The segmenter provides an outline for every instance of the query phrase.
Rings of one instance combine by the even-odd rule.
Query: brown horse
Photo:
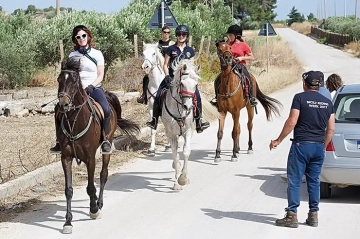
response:
[[[87,192],[90,198],[90,217],[95,219],[100,215],[100,211],[103,206],[103,194],[108,175],[108,167],[110,159],[110,154],[102,154],[102,169],[100,173],[100,190],[99,197],[97,197],[94,183],[95,163],[95,155],[104,135],[102,127],[100,126],[101,114],[95,104],[88,96],[82,86],[79,74],[80,61],[78,57],[71,57],[63,64],[61,72],[58,78],[58,93],[59,103],[56,112],[56,131],[61,150],[61,161],[65,176],[65,193],[67,204],[66,222],[63,227],[63,233],[72,233],[72,223],[71,202],[73,194],[72,181],[72,164],[74,157],[79,165],[82,161],[86,165],[88,176]],[[116,95],[110,92],[106,92],[106,96],[110,106],[111,110],[110,132],[108,138],[111,144],[115,132],[118,126],[128,137],[132,137],[140,131],[139,126],[131,121],[121,118],[121,105]]]
[[[216,85],[217,91],[218,112],[220,113],[219,120],[218,139],[215,158],[215,162],[220,162],[220,152],[221,141],[223,137],[223,132],[227,111],[232,114],[234,124],[232,133],[233,143],[233,154],[231,160],[233,162],[237,161],[240,148],[239,144],[240,126],[239,120],[240,118],[240,112],[242,108],[246,107],[248,114],[248,121],[247,125],[249,133],[248,148],[248,154],[253,153],[252,144],[253,146],[252,137],[252,133],[254,112],[254,108],[249,103],[249,98],[244,95],[243,85],[237,74],[235,74],[233,70],[234,62],[231,50],[231,46],[224,42],[216,42],[218,56],[220,60],[221,68],[220,79],[220,83],[218,87]],[[257,98],[265,110],[267,120],[270,121],[272,113],[278,116],[280,115],[278,106],[282,106],[278,100],[267,96],[261,92],[256,81],[255,77],[251,74],[251,81],[254,88],[254,97]],[[243,75],[241,75],[243,79],[247,78]]]

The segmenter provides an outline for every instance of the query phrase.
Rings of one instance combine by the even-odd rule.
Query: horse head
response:
[[[218,58],[219,56],[221,66],[225,67],[232,66],[233,60],[231,49],[231,46],[225,42],[221,41],[217,41],[216,43]]]
[[[154,69],[154,67],[158,66],[162,67],[164,62],[164,58],[161,53],[159,47],[158,49],[158,44],[144,44],[143,59],[142,69],[148,74]]]
[[[58,95],[60,111],[65,112],[69,111],[75,107],[74,99],[78,92],[80,93],[82,98],[83,98],[82,92],[84,92],[82,88],[79,72],[80,68],[80,57],[75,56],[68,58],[68,60],[63,62],[61,71],[57,79],[58,83]]]
[[[183,109],[188,113],[192,110],[195,103],[196,98],[195,94],[200,76],[198,75],[199,67],[195,65],[193,60],[184,59],[179,62],[175,61],[173,65],[174,73],[174,80],[175,86],[172,86],[178,88],[181,101]]]

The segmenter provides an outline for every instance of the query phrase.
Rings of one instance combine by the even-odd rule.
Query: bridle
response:
[[[148,58],[144,58],[144,60],[143,65],[146,61],[147,62],[151,65],[150,70],[148,74],[150,74],[153,70],[155,67],[159,67],[158,68],[161,73],[162,70],[158,62],[158,57],[155,52],[155,62],[150,61]],[[147,88],[147,92],[151,95],[148,97],[148,101],[151,98],[155,98],[156,96],[157,91],[153,93],[151,92],[150,91],[148,86]]]
[[[181,68],[180,70],[179,80],[175,84],[180,99],[186,98],[190,98],[192,99],[193,107],[187,110],[185,115],[181,117],[182,116],[176,116],[170,112],[170,111],[167,106],[166,101],[164,102],[165,108],[167,112],[178,124],[180,128],[180,134],[178,135],[182,135],[182,129],[184,126],[186,118],[190,115],[192,109],[193,111],[193,115],[196,116],[196,112],[197,102],[196,96],[194,92],[187,91],[182,89],[182,85],[180,84],[182,76],[185,76],[190,74],[188,73],[183,73]],[[173,90],[171,86],[170,89],[171,97],[176,101],[177,105],[177,110],[178,115],[182,115],[180,109],[184,109],[184,105],[182,101],[181,102],[176,98],[173,95]]]
[[[75,146],[75,141],[82,137],[89,129],[94,118],[96,118],[95,114],[96,114],[91,102],[90,98],[87,94],[85,97],[79,87],[78,78],[76,85],[76,91],[71,95],[65,91],[58,92],[58,98],[66,97],[69,101],[69,109],[65,111],[58,110],[62,114],[61,121],[61,129],[64,134],[69,140],[72,144],[75,157],[78,164],[80,164],[80,160],[77,156]],[[86,128],[79,133],[74,135],[74,128],[81,110],[85,104],[88,104],[90,111],[90,116]],[[74,98],[78,92],[84,100],[84,102],[78,105],[74,105]],[[70,120],[67,114],[71,110],[77,111],[77,112],[73,121],[71,125]],[[77,71],[64,69],[66,70],[61,70],[62,73],[80,74]],[[64,119],[65,119],[70,132],[67,131],[64,125]],[[66,85],[65,90],[69,89]],[[100,126],[100,122],[99,123]]]

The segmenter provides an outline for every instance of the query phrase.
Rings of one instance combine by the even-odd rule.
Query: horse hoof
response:
[[[179,185],[183,186],[190,183],[190,181],[191,180],[187,179],[187,177],[182,174],[181,174],[179,178],[178,177],[178,181]]]
[[[101,210],[99,209],[96,213],[92,213],[90,212],[89,214],[91,219],[101,219]]]
[[[233,156],[231,159],[231,162],[237,162],[238,160],[238,158]]]
[[[219,157],[218,157],[214,159],[215,164],[216,163],[219,163],[223,160]]]
[[[72,226],[70,225],[66,225],[64,226],[63,227],[63,234],[71,234],[72,232]]]
[[[182,190],[182,186],[180,186],[180,185],[175,183],[172,189],[176,191],[178,191]]]
[[[248,149],[247,154],[253,154],[253,150],[249,150]]]
[[[171,151],[171,145],[166,145],[164,151],[168,152]]]

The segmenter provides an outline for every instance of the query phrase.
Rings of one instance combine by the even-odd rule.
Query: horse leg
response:
[[[234,124],[233,125],[232,137],[233,139],[233,154],[231,160],[232,162],[236,162],[238,158],[238,156],[240,149],[239,144],[240,126],[239,120],[240,116],[240,110],[237,111],[232,114]]]
[[[248,145],[248,149],[247,153],[250,154],[254,153],[253,152],[252,144],[253,146],[252,137],[253,120],[254,114],[254,107],[251,107],[250,104],[247,104],[248,119],[247,127],[248,127],[249,136]]]
[[[95,163],[95,159],[94,155],[90,157],[90,159],[87,164],[88,181],[87,190],[87,194],[89,195],[90,201],[90,212],[89,214],[92,219],[96,219],[100,214],[100,211],[96,201],[97,201],[96,190],[94,183]]]
[[[178,141],[177,136],[174,136],[169,139],[172,149],[172,153],[173,161],[172,166],[175,170],[175,182],[173,188],[173,190],[182,190],[182,187],[179,185],[178,180],[180,173],[180,169],[181,165],[179,160],[178,147]]]
[[[102,157],[102,169],[100,173],[100,188],[99,197],[97,203],[99,210],[101,210],[103,206],[103,196],[104,188],[108,178],[108,167],[110,159],[110,155],[103,154]]]
[[[71,211],[71,201],[73,196],[72,177],[72,157],[68,157],[62,155],[61,158],[62,165],[64,173],[65,179],[65,193],[67,206],[66,213],[66,221],[63,227],[63,232],[64,234],[68,234],[72,233],[72,226],[71,222],[73,217]]]
[[[217,143],[216,153],[214,162],[217,163],[221,162],[220,155],[221,139],[222,141],[223,136],[223,132],[227,111],[223,112],[221,112],[219,116],[219,127],[217,135],[218,140]]]
[[[155,156],[155,145],[156,141],[155,137],[156,135],[156,131],[155,129],[151,129],[151,144],[149,149],[148,150],[148,154],[152,155],[150,156]],[[153,106],[154,100],[152,97],[149,101],[149,106],[148,104],[149,111],[150,121],[152,120],[153,114]]]
[[[187,178],[188,171],[187,167],[188,165],[188,160],[191,153],[191,140],[192,134],[191,130],[188,130],[184,138],[184,145],[183,150],[184,158],[184,162],[181,175],[180,176],[178,180],[178,183],[182,186],[183,186],[190,183],[190,181],[188,177]]]

